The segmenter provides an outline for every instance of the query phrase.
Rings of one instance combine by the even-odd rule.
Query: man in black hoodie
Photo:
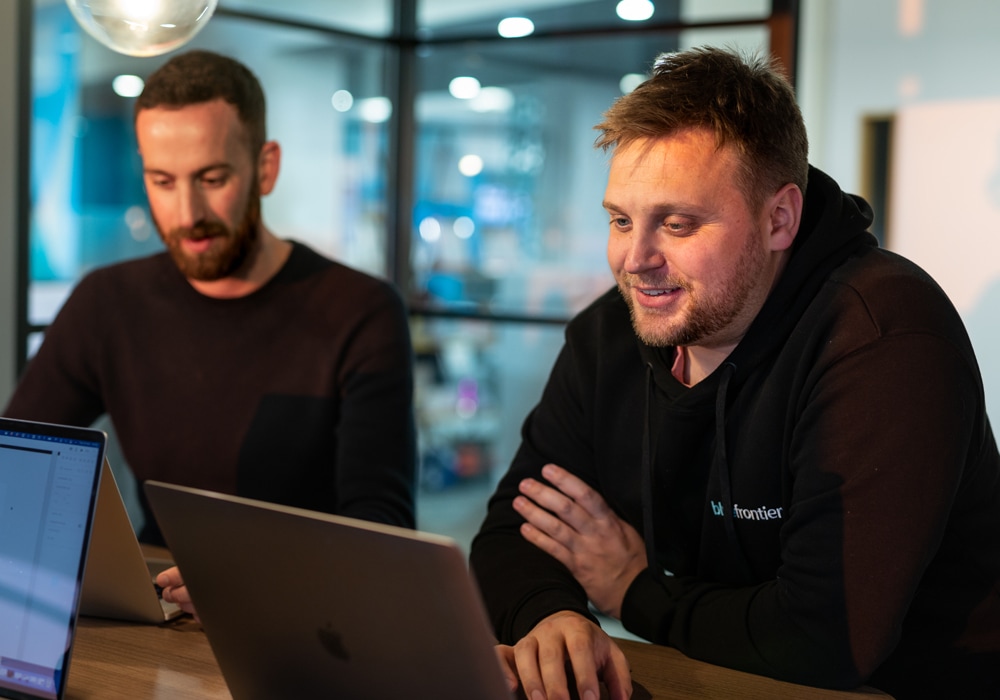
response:
[[[1000,458],[986,413],[980,371],[960,317],[940,287],[913,263],[880,248],[868,231],[871,208],[807,163],[807,135],[791,88],[773,64],[712,48],[660,56],[648,81],[614,104],[599,127],[598,145],[613,152],[604,206],[610,219],[608,259],[619,284],[574,318],[540,401],[524,423],[522,445],[494,496],[470,558],[495,626],[512,686],[519,680],[529,698],[564,698],[572,681],[582,698],[596,698],[603,680],[612,698],[628,698],[631,686],[624,656],[591,615],[591,605],[640,636],[705,661],[799,683],[835,688],[872,684],[898,697],[1000,697]]]

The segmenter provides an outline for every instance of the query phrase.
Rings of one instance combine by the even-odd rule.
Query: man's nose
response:
[[[641,231],[636,231],[631,240],[625,259],[625,271],[636,274],[662,267],[666,264],[666,259],[663,251],[658,244],[658,237],[651,232]]]
[[[179,187],[177,219],[178,227],[191,228],[203,221],[205,217],[206,207],[203,194],[194,186]]]

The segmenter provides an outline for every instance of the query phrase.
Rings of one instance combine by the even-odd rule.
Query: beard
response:
[[[715,293],[695,293],[688,281],[669,277],[665,279],[624,273],[618,279],[619,290],[627,304],[635,333],[643,343],[653,347],[690,346],[713,340],[747,310],[750,301],[758,298],[754,293],[765,280],[764,271],[767,264],[767,254],[762,245],[758,229],[748,236],[732,274]],[[629,289],[635,283],[661,288],[681,288],[689,298],[687,306],[678,312],[663,313],[638,307]],[[678,315],[674,320],[670,315]]]
[[[250,195],[244,215],[235,228],[230,228],[220,221],[204,221],[192,227],[179,227],[165,233],[157,222],[157,230],[177,268],[188,279],[200,281],[215,281],[232,275],[245,263],[255,249],[259,236],[260,210],[260,198],[256,185]],[[202,253],[192,254],[184,250],[182,240],[202,240],[208,238],[214,239],[211,247]]]

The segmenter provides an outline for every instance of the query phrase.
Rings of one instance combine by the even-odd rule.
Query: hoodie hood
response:
[[[828,279],[832,271],[863,249],[877,247],[877,241],[868,231],[873,219],[872,209],[864,199],[844,192],[829,176],[817,169],[811,168],[800,227],[787,266],[744,338],[734,350],[729,359],[737,368],[737,377],[756,366],[783,344],[821,287]]]

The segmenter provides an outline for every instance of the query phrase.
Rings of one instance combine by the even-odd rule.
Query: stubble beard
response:
[[[715,339],[743,313],[762,281],[768,255],[760,243],[761,239],[758,231],[753,231],[749,236],[728,284],[716,294],[708,297],[693,292],[689,283],[683,280],[656,280],[626,273],[619,278],[619,290],[629,309],[633,330],[642,342],[653,347],[695,346]],[[676,319],[671,321],[669,316],[679,314],[674,311],[663,313],[639,307],[632,296],[631,286],[637,283],[658,288],[680,288],[688,298],[687,304]]]

